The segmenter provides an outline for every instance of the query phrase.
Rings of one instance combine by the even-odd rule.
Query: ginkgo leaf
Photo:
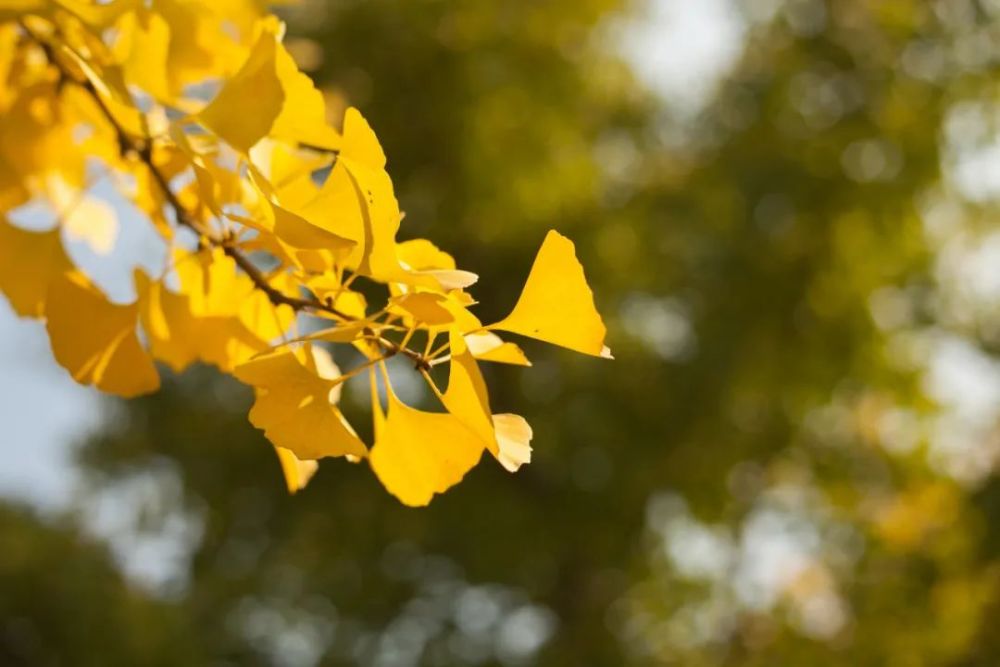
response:
[[[587,354],[609,358],[611,352],[604,344],[606,328],[594,304],[593,295],[587,283],[582,266],[576,257],[574,244],[568,239],[552,229],[547,235],[537,255],[520,297],[512,312],[505,319],[488,327],[520,334]]]
[[[350,186],[359,205],[364,227],[364,242],[363,251],[358,263],[358,272],[379,279],[388,279],[404,273],[396,253],[395,237],[400,224],[400,213],[390,177],[385,170],[386,158],[378,141],[370,126],[357,109],[351,107],[345,112],[343,141],[335,170],[341,169],[348,174]]]
[[[133,99],[127,88],[122,71],[114,65],[107,65],[98,70],[90,60],[86,59],[65,44],[60,44],[59,52],[76,64],[85,75],[95,91],[104,107],[114,119],[116,124],[131,136],[144,137],[149,134],[145,115],[137,108]]]
[[[435,276],[408,269],[401,264],[397,255],[395,238],[400,225],[401,215],[391,179],[385,169],[385,155],[372,129],[357,109],[351,107],[345,112],[343,138],[336,163],[316,198],[299,211],[302,216],[357,244],[344,263],[357,273],[385,283],[398,282],[440,290],[442,285]]]
[[[487,389],[475,358],[469,350],[462,335],[453,329],[449,335],[451,361],[447,388],[441,399],[448,411],[460,420],[482,440],[483,444],[494,452],[498,449],[491,416]]]
[[[193,170],[199,196],[198,207],[205,206],[217,217],[221,217],[225,206],[240,201],[242,193],[242,184],[237,173],[221,167],[208,153],[212,151],[218,153],[219,146],[203,141],[198,144],[185,134],[180,124],[174,123],[169,126],[169,134],[176,148]],[[214,139],[209,134],[203,138]]]
[[[334,275],[325,274],[306,279],[306,284],[309,289],[319,300],[351,318],[361,320],[365,319],[367,308],[367,298],[362,294],[343,287],[343,282]]]
[[[274,197],[284,205],[294,210],[306,205],[318,195],[320,188],[313,178],[314,172],[331,167],[335,157],[332,153],[304,150],[270,138],[266,138],[256,143],[250,154],[251,175],[261,174],[268,184]]]
[[[516,472],[523,464],[530,463],[532,450],[530,444],[533,435],[533,431],[527,421],[520,415],[503,413],[492,415],[492,421],[495,429],[498,445],[498,451],[493,454],[504,468],[511,472]]]
[[[275,56],[278,42],[273,34],[265,30],[251,49],[249,56],[239,71],[227,81],[215,98],[197,116],[201,123],[236,149],[246,152],[259,140],[268,134],[285,101],[285,94],[276,70]],[[247,105],[253,105],[253,113],[246,113]]]
[[[249,416],[251,423],[262,431],[274,445],[288,449],[300,459],[311,460],[327,457],[351,455],[365,457],[367,449],[335,405],[339,397],[339,372],[327,353],[320,348],[307,345],[295,350],[284,348],[255,358],[237,367],[233,373],[241,381],[254,387],[256,391],[256,400]]]
[[[216,0],[209,2],[197,2],[189,0],[154,0],[153,7],[168,23],[171,36],[167,58],[169,76],[173,90],[182,90],[185,86],[230,73],[239,67],[246,56],[246,38],[251,37],[253,25],[259,15],[255,11],[253,17],[241,17],[237,22],[237,17],[229,11],[234,5],[232,1]],[[234,39],[236,32],[240,37]]]
[[[157,99],[164,102],[175,102],[175,92],[168,73],[171,36],[169,24],[160,13],[141,8],[127,17],[120,26],[123,37],[116,45],[125,78],[128,83],[142,86],[144,90]]]
[[[20,317],[42,317],[50,283],[71,269],[72,265],[63,248],[58,228],[44,233],[29,231],[12,226],[0,215],[0,289],[8,299],[13,309]]]
[[[355,241],[336,234],[332,229],[307,219],[289,209],[282,206],[274,200],[276,193],[260,172],[251,167],[250,171],[251,181],[259,193],[271,229],[282,243],[297,249],[306,249],[340,251],[349,250],[356,245]]]
[[[299,71],[293,59],[284,46],[279,42],[276,49],[276,69],[284,90],[286,102],[271,129],[271,136],[306,145],[310,147],[331,150],[338,148],[342,138],[327,122],[325,101],[322,94],[315,86],[309,76]]]
[[[477,360],[524,366],[532,366],[530,362],[520,347],[513,343],[504,341],[497,335],[489,331],[481,331],[465,334],[465,341],[470,351]]]
[[[234,261],[223,253],[222,248],[190,253],[182,249],[176,250],[174,256],[175,269],[183,292],[189,296],[193,311],[199,316],[222,315],[238,315],[241,301],[252,294],[254,290],[252,282],[244,275],[239,273]]]
[[[271,341],[286,335],[295,318],[295,312],[287,305],[275,306],[263,291],[258,290],[247,275],[238,271],[234,261],[220,247],[190,255],[180,249],[176,254],[175,267],[183,291],[190,299],[192,313],[199,317],[217,316],[222,317],[237,316],[250,332],[262,341]],[[281,291],[295,292],[289,276],[282,274],[269,279],[271,286]]]
[[[239,304],[238,318],[255,336],[264,341],[273,341],[280,338],[285,338],[294,324],[296,315],[293,308],[285,304],[275,305],[262,290],[254,288],[248,298],[244,298]],[[282,294],[295,296],[298,292],[298,286],[288,273],[279,273],[266,279],[268,284]]]
[[[289,493],[294,494],[303,489],[308,483],[318,470],[318,462],[314,460],[302,460],[296,457],[292,451],[284,448],[275,446],[274,448],[279,460]]]
[[[388,312],[402,317],[404,326],[419,326],[436,333],[453,329],[462,333],[482,329],[482,322],[467,309],[464,293],[453,291],[443,293],[416,288],[417,292],[405,289],[389,299]]]
[[[438,284],[443,290],[454,290],[463,289],[475,284],[479,278],[477,274],[463,270],[450,270],[429,269],[409,273],[414,278],[418,278],[427,277]],[[408,282],[415,282],[418,284],[426,284],[416,281],[411,278]]]
[[[234,367],[267,348],[267,344],[252,334],[236,316],[198,316],[194,313],[188,295],[171,292],[162,283],[151,281],[142,271],[135,271],[136,288],[139,298],[140,320],[149,342],[150,350],[155,358],[167,364],[176,372],[180,372],[192,363],[199,360],[216,366],[222,371],[231,372]]]
[[[326,124],[325,104],[321,95],[306,75],[300,72],[280,41],[279,32],[284,29],[277,21],[267,21],[242,68],[224,84],[222,89],[209,105],[198,114],[199,121],[234,147],[246,153],[261,139],[268,135],[331,149],[336,147],[340,139],[338,134]],[[252,108],[254,113],[247,113],[247,108]]]
[[[433,326],[440,326],[454,322],[454,315],[442,304],[447,300],[445,296],[438,294],[426,292],[412,292],[390,299],[390,312],[408,316],[417,322]]]
[[[453,414],[426,412],[409,407],[400,401],[389,386],[387,414],[380,420],[375,442],[370,455],[370,464],[384,487],[404,504],[410,506],[426,506],[435,494],[442,493],[460,481],[479,461],[485,446],[481,439]]]
[[[430,241],[425,239],[414,239],[397,244],[396,249],[399,260],[404,268],[415,273],[428,275],[436,280],[440,285],[444,290],[463,289],[472,285],[478,281],[478,277],[475,273],[456,269],[456,263],[452,256],[441,250]]]
[[[141,346],[136,334],[138,311],[136,304],[124,306],[113,304],[79,272],[70,272],[50,283],[45,308],[46,325],[55,360],[66,369],[77,382],[96,386],[103,391],[125,397],[131,397],[155,391],[159,386],[159,378],[151,358]]]
[[[413,270],[440,269],[456,269],[456,263],[452,256],[439,248],[432,241],[425,239],[411,239],[397,244],[397,254],[401,262]]]

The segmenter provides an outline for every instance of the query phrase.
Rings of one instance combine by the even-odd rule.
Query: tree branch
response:
[[[202,229],[171,188],[168,177],[154,164],[151,138],[132,138],[116,119],[90,80],[81,81],[75,78],[58,59],[51,44],[36,34],[22,21],[20,25],[27,35],[42,48],[47,58],[59,71],[60,81],[75,84],[87,92],[115,132],[122,157],[134,156],[144,164],[162,192],[165,201],[174,212],[176,223],[190,229],[211,246],[221,248],[251,280],[256,288],[263,292],[274,306],[287,306],[296,311],[309,311],[326,313],[346,322],[358,322],[358,318],[351,316],[320,300],[289,296],[272,285],[250,258],[234,245],[231,237],[214,235]],[[429,368],[429,362],[421,353],[396,343],[366,327],[365,335],[373,340],[383,351],[387,358],[400,353],[412,360],[418,369]],[[304,148],[336,153],[330,150],[303,144]]]

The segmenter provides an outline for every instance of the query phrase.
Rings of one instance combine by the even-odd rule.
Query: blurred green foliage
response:
[[[73,665],[100,667],[110,666],[200,664],[206,657],[197,650],[197,643],[187,640],[195,633],[175,607],[148,598],[143,592],[128,585],[114,565],[106,549],[66,522],[46,526],[28,510],[4,506],[0,511],[0,629],[0,664],[10,667]]]
[[[358,465],[328,461],[305,492],[288,498],[270,447],[244,420],[249,392],[204,370],[175,379],[158,396],[128,403],[79,453],[93,491],[81,500],[81,517],[101,502],[141,516],[125,532],[132,541],[185,521],[191,554],[151,593],[121,582],[102,554],[14,512],[4,519],[2,658],[22,644],[25,627],[48,628],[39,656],[12,664],[79,664],[60,655],[112,656],[145,649],[165,664],[300,665],[994,665],[1000,663],[1000,480],[995,473],[998,410],[969,378],[990,375],[1000,333],[986,292],[967,289],[960,269],[989,238],[991,206],[955,178],[964,155],[994,136],[1000,5],[986,0],[741,2],[747,33],[743,55],[702,112],[685,116],[644,88],[620,58],[612,29],[633,8],[617,0],[341,0],[306,3],[287,14],[301,53],[322,45],[313,76],[365,111],[385,147],[406,218],[401,237],[431,236],[484,279],[475,293],[502,311],[512,300],[545,229],[556,227],[574,239],[610,328],[616,362],[605,363],[526,344],[533,369],[489,368],[495,406],[526,415],[535,428],[535,460],[514,477],[487,461],[425,511],[402,508]],[[116,633],[68,631],[92,613],[106,614]],[[965,393],[980,399],[978,412],[961,407]],[[957,384],[934,384],[940,373],[959,373]],[[163,648],[173,631],[185,637]]]

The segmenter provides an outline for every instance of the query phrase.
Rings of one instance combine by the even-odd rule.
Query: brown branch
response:
[[[288,295],[273,286],[250,258],[234,245],[232,236],[216,236],[202,229],[171,188],[168,177],[154,164],[151,139],[131,137],[116,119],[90,80],[78,81],[58,59],[51,44],[34,33],[25,23],[21,21],[21,26],[27,35],[42,48],[48,60],[59,70],[60,82],[70,82],[79,86],[89,94],[110,126],[114,129],[122,157],[137,157],[146,167],[162,192],[165,201],[174,212],[177,223],[190,229],[211,246],[221,248],[251,280],[257,289],[263,292],[274,306],[286,305],[297,312],[302,311],[324,312],[346,322],[355,322],[359,320],[318,299],[307,299]],[[382,348],[387,358],[400,353],[412,360],[418,369],[430,368],[428,361],[421,353],[396,343],[366,327],[363,334]],[[336,151],[306,144],[299,144],[304,148],[336,154]]]

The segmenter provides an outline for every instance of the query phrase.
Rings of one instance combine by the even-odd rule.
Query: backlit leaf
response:
[[[253,359],[237,367],[234,372],[235,377],[256,389],[256,400],[248,418],[254,426],[264,431],[266,437],[276,446],[290,450],[296,457],[307,460],[348,455],[364,457],[368,450],[354,432],[335,404],[339,398],[339,372],[323,350],[308,345],[296,350],[282,349]]]
[[[280,447],[275,447],[275,451],[278,457],[289,493],[296,493],[304,488],[315,474],[318,469],[318,462],[314,460],[302,460],[297,458],[294,453],[287,449]]]
[[[46,325],[55,359],[66,369],[77,382],[94,386],[103,391],[125,397],[131,397],[155,391],[159,386],[159,378],[151,358],[141,346],[137,337],[138,309],[135,304],[124,306],[113,304],[78,272],[63,274],[50,284],[45,307]]]
[[[498,445],[498,449],[494,454],[503,467],[511,472],[516,472],[522,465],[530,462],[532,450],[530,444],[533,434],[531,427],[522,416],[514,414],[494,414],[492,419],[496,434]]]
[[[404,405],[389,388],[388,408],[370,455],[370,463],[376,475],[387,490],[408,506],[426,506],[436,494],[442,493],[460,481],[469,470],[477,464],[485,447],[483,441],[460,420],[451,414],[425,412]]]
[[[553,230],[548,233],[536,258],[519,299],[512,312],[504,319],[490,327],[523,335],[595,356],[610,357],[610,351],[604,344],[606,329],[594,305],[593,295],[587,283],[582,266],[576,257],[574,245],[569,239]]]
[[[47,232],[26,231],[13,226],[0,216],[0,289],[6,296],[15,312],[22,317],[42,317],[49,285],[72,267],[62,245],[58,228]]]

